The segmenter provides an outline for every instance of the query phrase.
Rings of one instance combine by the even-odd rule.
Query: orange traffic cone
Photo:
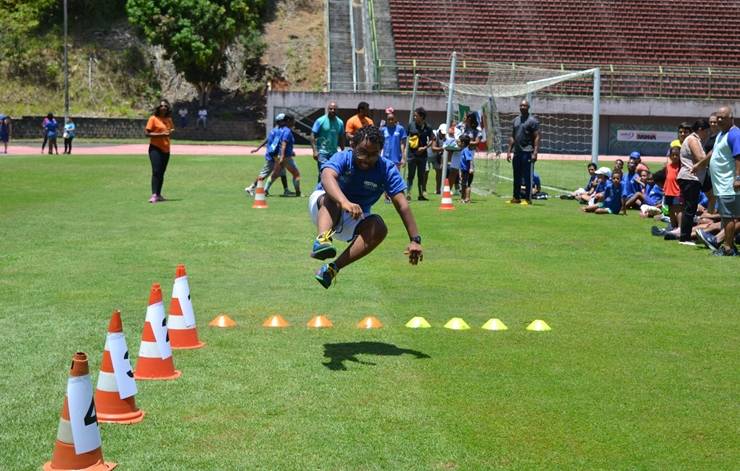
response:
[[[117,463],[105,462],[103,458],[100,434],[96,418],[92,387],[89,374],[87,355],[78,351],[73,357],[67,386],[67,390],[60,415],[57,436],[51,461],[45,463],[43,467],[44,471],[65,470],[77,470],[98,471],[113,470]]]
[[[310,320],[307,324],[307,327],[312,328],[329,328],[333,327],[332,321],[327,317],[323,315],[317,315]]]
[[[172,349],[196,349],[205,346],[205,343],[200,341],[195,323],[195,315],[192,305],[188,280],[184,264],[178,264],[176,268],[176,277],[174,282],[170,307],[170,314],[168,320],[168,328]]]
[[[220,314],[211,321],[208,325],[212,327],[229,328],[234,327],[238,324],[226,314]]]
[[[443,190],[443,194],[441,200],[439,210],[455,210],[452,200],[450,188],[448,179],[445,179],[444,184]]]
[[[264,327],[279,328],[289,327],[291,325],[280,315],[273,315],[265,320],[262,325]]]
[[[105,423],[113,423],[132,424],[142,421],[145,413],[136,406],[135,397],[137,390],[135,381],[129,360],[129,354],[122,328],[121,314],[119,310],[115,310],[111,317],[95,394],[96,409],[98,421]]]
[[[360,321],[357,325],[358,328],[363,329],[371,329],[382,328],[383,324],[374,316],[368,316]]]
[[[268,207],[266,201],[266,197],[264,189],[264,182],[261,177],[258,181],[257,187],[255,191],[255,196],[252,208],[265,209]]]
[[[160,285],[154,282],[151,289],[148,308],[146,316],[135,374],[135,379],[148,380],[162,380],[175,379],[181,376],[181,371],[175,370],[169,338]]]

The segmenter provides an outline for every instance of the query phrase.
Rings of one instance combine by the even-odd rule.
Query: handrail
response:
[[[380,82],[381,82],[380,73],[380,62],[378,48],[377,34],[375,13],[374,0],[367,0],[369,15],[370,19],[371,39],[372,59],[374,70],[374,82],[372,86],[373,89],[377,89]]]

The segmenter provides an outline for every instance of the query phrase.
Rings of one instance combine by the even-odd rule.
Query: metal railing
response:
[[[596,65],[601,68],[602,82],[601,94],[605,97],[615,98],[628,97],[716,99],[738,99],[740,95],[740,67],[686,66],[649,66],[622,64],[534,63],[509,63],[512,69],[532,67],[563,71],[590,69]],[[409,90],[416,74],[421,75],[420,92],[442,91],[441,82],[446,81],[449,69],[449,60],[400,59],[392,61],[377,59],[378,70],[389,69],[398,70],[398,89]],[[486,83],[492,70],[491,63],[477,60],[459,59],[456,72],[459,81],[473,83]],[[555,95],[590,94],[591,80],[585,80],[552,87],[544,92]],[[380,90],[388,90],[381,78],[376,88]],[[378,77],[383,78],[379,72]]]

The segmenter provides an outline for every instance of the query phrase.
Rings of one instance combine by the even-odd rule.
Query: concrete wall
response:
[[[262,139],[265,130],[260,122],[234,119],[209,118],[206,129],[195,127],[195,119],[189,119],[188,124],[183,128],[175,117],[175,126],[178,139],[186,139],[210,141],[217,140],[247,140]],[[147,119],[97,118],[73,117],[77,129],[76,136],[83,138],[118,138],[127,139],[138,138],[145,139],[144,130]],[[18,118],[13,118],[13,139],[25,139],[42,138],[41,124],[44,116],[25,116]],[[63,122],[63,117],[56,117],[59,122]]]
[[[601,99],[599,153],[603,155],[623,155],[637,149],[647,155],[664,155],[668,144],[659,142],[621,142],[616,139],[616,130],[621,129],[635,129],[655,131],[675,131],[678,123],[682,121],[692,121],[700,117],[706,117],[723,105],[730,105],[740,113],[740,101],[727,103],[723,101],[693,101],[626,99]],[[411,93],[350,93],[270,92],[267,97],[266,123],[271,123],[276,113],[293,110],[323,110],[331,100],[337,103],[339,116],[345,120],[354,114],[358,102],[365,101],[371,105],[373,119],[378,122],[382,119],[385,107],[392,106],[396,111],[396,115],[401,123],[408,123]],[[535,96],[531,104],[532,113],[553,115],[564,117],[575,115],[592,115],[592,105],[591,98]],[[447,99],[440,95],[418,95],[414,106],[423,106],[428,111],[428,122],[434,125],[444,122],[446,115]],[[518,113],[519,98],[499,98],[496,102],[500,113]],[[569,148],[560,150],[568,153]]]

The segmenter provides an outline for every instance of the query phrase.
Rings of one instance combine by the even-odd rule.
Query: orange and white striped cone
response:
[[[441,200],[439,210],[455,210],[453,203],[448,179],[445,179],[444,184],[443,190],[443,194]]]
[[[161,288],[158,283],[154,283],[151,288],[149,301],[136,368],[134,375],[137,380],[164,380],[175,379],[181,376],[181,372],[175,369],[168,333],[167,324],[162,301]]]
[[[77,352],[73,357],[67,385],[67,390],[61,411],[57,435],[51,461],[45,463],[42,468],[46,471],[69,470],[105,471],[114,469],[117,465],[111,462],[104,462],[100,434],[97,420],[87,357],[84,352]]]
[[[176,270],[176,277],[174,282],[170,307],[170,314],[167,323],[172,349],[197,349],[206,345],[199,340],[196,326],[194,309],[192,305],[188,280],[184,264],[178,264]]]
[[[264,182],[261,177],[258,181],[257,187],[255,191],[255,195],[253,204],[252,208],[263,209],[268,208],[266,201],[266,197],[264,187]]]
[[[135,397],[137,390],[135,380],[129,360],[129,354],[122,328],[121,314],[119,310],[115,310],[111,317],[95,394],[95,399],[98,421],[102,423],[112,423],[131,424],[141,422],[145,413],[136,406]]]

